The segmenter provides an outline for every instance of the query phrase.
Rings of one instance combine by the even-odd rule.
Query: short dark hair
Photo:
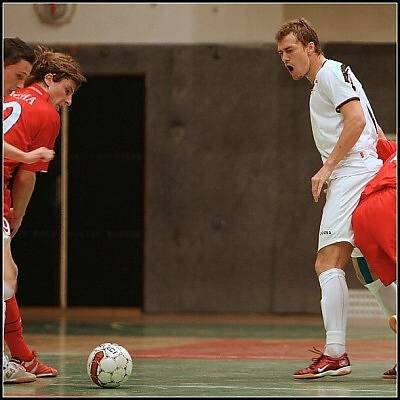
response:
[[[4,38],[4,66],[16,64],[22,60],[23,60],[28,62],[33,65],[36,59],[35,50],[32,46],[26,43],[18,37],[13,38]]]
[[[275,36],[276,41],[278,42],[291,33],[305,46],[309,43],[313,41],[315,48],[315,52],[318,54],[322,54],[321,46],[319,40],[318,36],[316,32],[312,27],[310,23],[304,18],[299,19],[290,21],[285,23],[278,31]]]
[[[76,86],[75,90],[77,90],[82,84],[86,82],[86,79],[82,72],[80,64],[71,56],[67,54],[53,51],[52,49],[39,45],[36,50],[36,60],[32,68],[31,74],[25,81],[25,87],[32,85],[34,83],[43,81],[47,73],[53,74],[53,79],[56,83],[64,79],[70,79],[74,82]]]

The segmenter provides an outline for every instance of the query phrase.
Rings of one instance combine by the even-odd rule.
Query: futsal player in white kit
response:
[[[326,334],[326,344],[323,350],[313,349],[318,355],[309,366],[294,373],[293,378],[304,379],[345,375],[351,373],[351,364],[346,352],[346,332],[348,301],[348,290],[344,270],[350,259],[354,244],[354,236],[351,224],[352,214],[366,185],[375,176],[383,162],[378,159],[376,150],[377,132],[378,126],[366,95],[359,81],[349,67],[340,62],[324,58],[317,34],[305,19],[297,19],[284,24],[276,34],[277,50],[286,69],[294,80],[306,77],[312,85],[310,97],[310,114],[313,136],[324,166],[311,178],[311,190],[314,201],[318,202],[322,191],[326,191],[326,199],[320,226],[318,248],[315,267],[321,288],[321,308]]]

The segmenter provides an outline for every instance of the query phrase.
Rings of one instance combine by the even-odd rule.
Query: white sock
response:
[[[345,351],[346,330],[348,305],[349,301],[348,289],[344,271],[338,268],[332,268],[320,274],[319,279],[322,294],[321,303],[321,307],[326,333],[326,345],[324,350],[324,354],[336,358],[342,355]]]
[[[9,361],[7,356],[5,352],[4,343],[4,336],[5,318],[6,304],[4,300],[3,301],[3,321],[2,319],[3,335],[3,371],[6,367],[7,369],[8,363]]]
[[[364,285],[374,296],[379,304],[387,319],[393,315],[398,313],[396,308],[397,302],[396,298],[397,294],[397,284],[394,282],[387,286],[384,286],[380,279],[377,280],[369,284]]]
[[[4,342],[5,322],[6,304],[5,300],[7,300],[11,298],[14,294],[14,292],[8,283],[3,280],[3,317],[2,321],[3,341],[3,370],[8,367],[9,361],[7,354],[6,356]]]

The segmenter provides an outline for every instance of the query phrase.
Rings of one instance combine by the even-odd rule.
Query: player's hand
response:
[[[333,172],[329,168],[324,165],[311,179],[311,189],[314,200],[317,203],[319,199],[321,192],[323,189],[332,173]]]
[[[51,150],[45,147],[40,147],[36,149],[26,153],[26,159],[25,163],[28,164],[34,163],[39,161],[43,161],[46,162],[51,161],[54,157],[55,153],[54,150]]]

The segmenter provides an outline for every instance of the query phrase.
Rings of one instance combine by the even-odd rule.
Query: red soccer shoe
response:
[[[314,349],[309,351],[319,354],[319,357],[313,358],[312,363],[309,367],[296,371],[293,375],[294,378],[299,379],[309,379],[318,378],[326,376],[339,376],[349,374],[351,373],[351,368],[349,359],[346,353],[341,356],[337,358],[333,358],[329,356],[323,354],[323,352],[319,350],[314,347]]]
[[[394,367],[383,373],[383,378],[386,379],[397,379],[397,363]]]
[[[48,366],[40,361],[36,352],[37,351],[32,351],[34,358],[30,361],[23,361],[12,357],[12,361],[16,362],[23,366],[27,371],[33,374],[38,378],[51,377],[57,377],[58,373],[57,369]]]

